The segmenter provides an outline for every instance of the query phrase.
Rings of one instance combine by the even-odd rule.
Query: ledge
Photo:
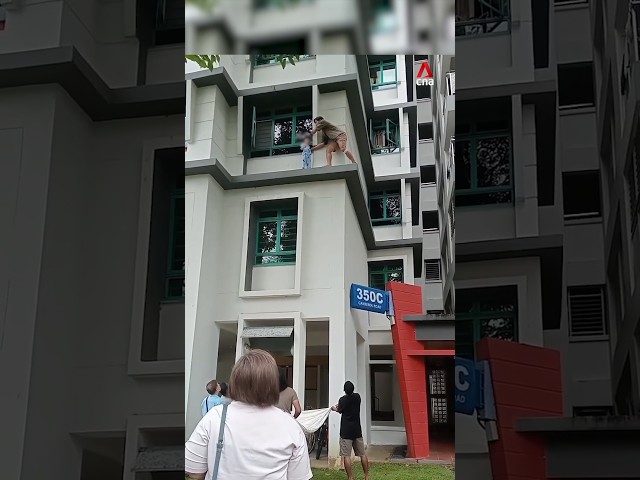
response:
[[[118,88],[110,88],[75,48],[71,46],[65,46],[46,49],[4,54],[0,54],[0,88],[22,87],[35,85],[60,84],[93,121],[98,121],[183,114],[185,107],[185,82]]]
[[[553,417],[523,418],[516,420],[515,430],[519,432],[529,432],[553,434],[567,434],[579,432],[583,434],[592,433],[597,434],[601,432],[613,431],[620,432],[627,431],[640,432],[640,417],[607,416],[609,417]]]

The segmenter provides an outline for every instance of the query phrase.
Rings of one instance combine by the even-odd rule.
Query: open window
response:
[[[250,125],[245,123],[247,141],[244,146],[249,152],[249,157],[253,158],[292,154],[300,154],[300,142],[297,135],[313,130],[312,113],[311,88],[302,88],[288,91],[285,98],[280,92],[276,92],[248,97],[245,106],[245,114],[250,121]]]
[[[399,153],[401,145],[401,137],[398,111],[393,110],[376,113],[369,121],[370,144],[372,154],[380,154]]]
[[[456,36],[465,36],[489,34],[510,31],[510,0],[456,0]]]
[[[398,82],[397,75],[397,68],[396,57],[395,56],[368,56],[369,65],[370,81],[372,89],[378,89],[384,87],[396,86]]]
[[[163,45],[184,43],[185,28],[184,11],[184,2],[176,0],[156,0],[155,45]]]
[[[370,215],[373,226],[394,225],[400,224],[402,219],[402,210],[400,189],[389,189],[371,193],[369,197],[369,201]]]

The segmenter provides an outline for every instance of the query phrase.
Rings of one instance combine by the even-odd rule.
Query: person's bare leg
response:
[[[350,151],[344,151],[345,155],[350,159],[353,164],[357,163],[353,155]]]
[[[353,474],[353,469],[351,456],[350,455],[348,456],[344,456],[343,458],[344,462],[345,470],[347,474],[347,479],[350,480],[355,480]]]
[[[336,144],[332,143],[327,146],[326,151],[326,156],[327,164],[328,166],[332,166],[332,155],[335,150],[335,145]]]
[[[360,457],[360,458],[362,466],[365,476],[365,480],[370,480],[369,469],[369,463],[367,454]]]

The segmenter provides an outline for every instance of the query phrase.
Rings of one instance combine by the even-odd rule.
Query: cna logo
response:
[[[432,86],[434,83],[432,71],[428,63],[424,61],[421,66],[417,75],[416,80],[416,86]]]

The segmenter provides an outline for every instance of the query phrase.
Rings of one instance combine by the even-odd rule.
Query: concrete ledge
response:
[[[101,121],[152,116],[185,114],[185,82],[117,88],[110,88],[102,78],[72,45],[46,49],[4,54],[0,54],[0,88],[6,88],[50,84],[60,84],[81,108],[95,121]]]

